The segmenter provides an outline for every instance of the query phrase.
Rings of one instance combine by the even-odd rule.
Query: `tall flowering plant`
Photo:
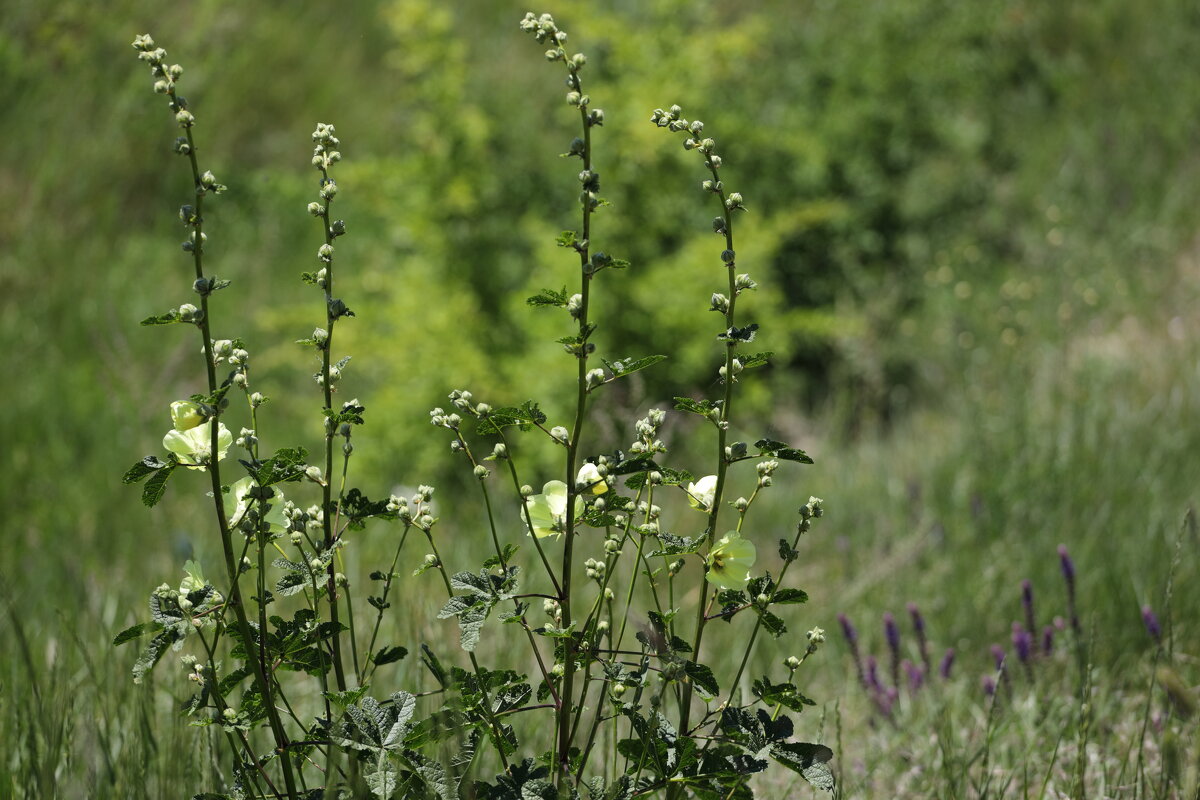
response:
[[[576,290],[543,290],[528,305],[566,313],[567,331],[558,341],[569,360],[574,411],[554,422],[533,402],[498,408],[459,389],[429,415],[473,477],[487,513],[486,556],[466,569],[451,569],[438,546],[432,487],[422,486],[411,496],[372,500],[348,483],[355,430],[365,422],[359,400],[334,401],[350,359],[335,350],[335,329],[354,314],[335,292],[335,246],[347,226],[333,215],[342,145],[332,125],[318,124],[313,134],[317,192],[308,209],[321,229],[315,268],[301,277],[321,294],[322,324],[299,343],[315,351],[323,440],[314,457],[301,447],[260,450],[258,415],[267,398],[252,385],[245,343],[217,337],[211,297],[231,283],[205,273],[203,203],[226,188],[199,167],[193,111],[176,89],[183,73],[147,35],[133,42],[182,131],[174,148],[189,164],[195,196],[181,210],[197,299],[145,320],[146,325],[191,325],[200,334],[206,380],[199,394],[173,403],[163,453],[145,457],[126,473],[126,482],[145,482],[143,501],[157,505],[179,466],[204,473],[225,563],[213,580],[191,561],[178,588],[164,583],[150,595],[151,619],[119,633],[116,644],[149,637],[133,671],[140,681],[170,649],[180,650],[197,690],[184,708],[195,724],[217,730],[229,748],[222,782],[204,797],[460,797],[515,798],[750,797],[749,777],[777,762],[824,790],[833,788],[827,746],[794,740],[793,714],[813,704],[800,690],[797,671],[825,640],[814,627],[776,678],[764,673],[744,686],[759,635],[788,636],[782,607],[806,602],[807,594],[783,582],[823,504],[811,497],[784,534],[768,522],[747,523],[751,507],[775,483],[782,462],[812,464],[805,452],[770,438],[736,439],[753,421],[735,420],[736,385],[772,354],[746,351],[759,329],[736,313],[758,283],[737,267],[735,217],[747,207],[740,193],[725,190],[716,142],[677,106],[655,110],[650,119],[701,156],[706,175],[701,188],[714,199],[722,280],[709,305],[722,318],[715,335],[717,396],[675,398],[673,408],[711,428],[712,465],[695,473],[667,464],[664,408],[648,408],[631,443],[601,442],[588,424],[591,400],[613,383],[667,359],[660,354],[607,357],[597,352],[594,294],[629,263],[599,249],[600,178],[593,151],[605,115],[584,91],[585,55],[566,51],[567,36],[549,15],[528,14],[520,23],[565,75],[567,103],[579,126],[566,155],[579,159],[578,226],[556,240],[575,260]],[[446,596],[438,617],[457,626],[459,655],[419,643],[422,665],[438,688],[419,693],[414,671],[378,669],[406,658],[408,648],[378,641],[382,622],[401,592],[428,592],[431,580]],[[370,522],[390,522],[403,528],[389,567],[373,571],[365,588],[352,581],[342,550]],[[537,492],[520,467],[527,437],[546,437],[562,456],[557,474],[537,475]],[[411,575],[396,571],[408,541],[423,542],[430,552]],[[754,463],[753,491],[735,498],[733,488],[744,461]],[[515,631],[521,648],[488,644],[498,631]],[[679,531],[665,528],[671,504],[685,510]],[[708,664],[714,653],[739,655]]]

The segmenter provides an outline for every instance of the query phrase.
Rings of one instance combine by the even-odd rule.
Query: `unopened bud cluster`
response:
[[[666,412],[660,409],[651,409],[645,418],[639,419],[635,424],[635,432],[638,438],[630,445],[630,452],[634,455],[649,455],[668,452],[666,446],[658,437],[659,430],[665,420]]]

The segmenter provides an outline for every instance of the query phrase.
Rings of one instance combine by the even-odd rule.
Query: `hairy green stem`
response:
[[[240,634],[259,689],[263,697],[269,723],[278,749],[288,797],[294,800],[297,796],[290,760],[284,750],[288,741],[282,722],[272,700],[270,682],[261,659],[252,655],[254,638],[246,613],[239,583],[240,565],[235,563],[232,536],[225,513],[218,455],[220,402],[214,404],[210,425],[210,446],[208,467],[216,515],[219,526],[227,574],[231,582],[230,603],[233,607]],[[188,153],[196,195],[193,222],[193,259],[196,280],[204,280],[203,263],[203,189],[191,126],[185,129],[189,148]],[[215,394],[219,388],[216,375],[208,305],[208,292],[200,294],[201,316],[199,329],[202,336],[209,395]],[[169,95],[176,100],[173,88]]]

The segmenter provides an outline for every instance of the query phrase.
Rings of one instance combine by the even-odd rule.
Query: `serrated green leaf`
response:
[[[152,638],[150,642],[136,661],[132,669],[135,683],[141,683],[146,673],[153,669],[169,646],[182,637],[173,627],[162,631]]]
[[[160,315],[156,315],[143,319],[140,323],[141,326],[152,326],[172,324],[182,322],[178,310],[174,309]]]
[[[401,660],[406,657],[408,653],[407,649],[401,646],[385,646],[375,653],[371,660],[378,666],[396,662]]]
[[[157,631],[162,629],[162,625],[156,622],[148,622],[134,625],[118,633],[112,642],[113,646],[118,646],[138,638],[151,631]]]
[[[674,398],[676,410],[685,411],[707,417],[712,410],[720,408],[722,401],[711,401],[706,399],[700,400],[695,400],[691,398],[678,396]]]
[[[662,467],[658,470],[662,477],[661,485],[681,485],[693,481],[694,477],[690,472],[666,467]],[[632,474],[625,482],[626,487],[635,491],[639,489],[644,485],[647,478],[647,473]]]
[[[170,458],[166,465],[156,471],[146,482],[143,488],[142,501],[147,507],[154,507],[161,499],[165,492],[167,483],[177,466],[177,462]]]
[[[543,289],[537,294],[526,299],[527,305],[535,307],[551,306],[556,307],[565,307],[568,303],[568,295],[565,287],[561,290]]]
[[[786,626],[782,619],[769,611],[756,604],[753,607],[758,614],[762,622],[763,628],[775,638],[779,638],[787,631]]]
[[[155,456],[151,455],[144,458],[130,467],[122,477],[122,483],[126,484],[130,484],[139,482],[149,475],[167,466],[169,462],[165,462]],[[173,454],[167,458],[173,459]]]
[[[365,773],[364,777],[368,788],[375,797],[385,800],[392,797],[397,789],[398,781],[398,773],[396,767],[385,759],[378,763],[374,771]]]
[[[835,785],[834,777],[827,763],[834,755],[833,751],[825,745],[797,742],[782,742],[771,745],[770,754],[775,760],[799,773],[815,788],[832,792]]]
[[[755,447],[759,448],[761,455],[768,455],[773,458],[801,463],[810,464],[815,462],[802,450],[792,448],[784,443],[764,438],[755,442]]]
[[[771,599],[771,604],[796,604],[808,602],[808,595],[800,589],[788,588],[777,590]]]
[[[720,694],[719,684],[709,666],[689,661],[685,665],[685,671],[695,686],[710,697],[715,697]]]
[[[653,355],[635,359],[619,359],[611,362],[605,359],[601,359],[604,364],[613,374],[614,379],[629,375],[666,360],[669,356],[663,355]]]
[[[768,351],[738,356],[738,359],[741,363],[744,369],[749,369],[759,367],[768,364],[770,359],[774,356],[774,352]]]

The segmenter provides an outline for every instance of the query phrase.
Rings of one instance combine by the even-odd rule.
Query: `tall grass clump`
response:
[[[650,120],[700,157],[715,217],[712,396],[675,396],[672,408],[690,417],[711,456],[691,471],[671,464],[661,435],[669,412],[653,405],[634,423],[634,442],[607,441],[591,422],[597,400],[613,385],[668,358],[652,352],[601,355],[594,299],[601,290],[619,297],[626,261],[600,249],[603,201],[596,144],[605,116],[584,90],[585,55],[565,50],[567,37],[550,16],[530,13],[520,23],[566,80],[566,101],[578,126],[564,156],[579,160],[577,221],[556,240],[575,262],[563,284],[529,297],[528,305],[562,315],[564,416],[553,420],[536,401],[496,408],[468,389],[456,389],[428,416],[484,508],[467,564],[447,564],[438,520],[463,505],[423,484],[410,492],[367,495],[351,465],[366,405],[340,396],[351,363],[336,332],[355,315],[342,296],[340,241],[349,228],[336,214],[341,143],[333,125],[317,123],[311,164],[320,176],[307,212],[319,223],[315,269],[301,277],[317,291],[318,326],[298,343],[314,358],[321,434],[311,452],[267,425],[268,398],[251,373],[252,354],[221,317],[218,299],[233,283],[209,271],[205,210],[226,188],[201,162],[196,115],[178,90],[183,72],[147,34],[133,41],[181,131],[174,149],[186,162],[192,193],[180,210],[193,299],[143,321],[143,325],[195,328],[204,368],[194,395],[173,401],[162,450],[129,468],[126,483],[144,482],[142,501],[155,507],[170,486],[209,494],[210,527],[222,557],[214,572],[188,560],[181,582],[163,583],[149,595],[150,619],[118,633],[115,644],[149,638],[133,667],[134,681],[143,681],[170,650],[178,652],[194,689],[181,711],[221,751],[203,797],[460,797],[517,798],[752,797],[750,777],[778,762],[822,789],[834,789],[829,747],[795,739],[794,714],[813,704],[801,690],[802,664],[825,640],[815,626],[776,675],[753,675],[749,694],[741,690],[759,635],[787,636],[783,607],[806,602],[806,593],[783,582],[823,504],[817,497],[800,504],[794,524],[779,532],[749,513],[790,464],[812,464],[805,452],[772,438],[765,422],[736,415],[739,383],[773,354],[748,348],[760,332],[747,310],[757,281],[739,268],[734,231],[747,200],[725,185],[717,142],[677,106],[654,110]],[[395,644],[383,634],[401,583],[408,594],[444,593],[437,619],[417,620],[421,640]],[[393,536],[394,555],[358,586],[354,544],[367,536]],[[651,349],[673,346],[646,329],[642,342]],[[443,644],[447,625],[457,625],[458,647]],[[548,449],[557,467],[538,475]]]

